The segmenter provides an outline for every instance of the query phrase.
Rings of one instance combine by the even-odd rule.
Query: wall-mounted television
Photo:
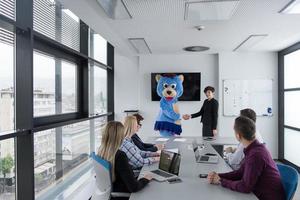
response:
[[[200,101],[201,93],[201,74],[200,72],[190,73],[186,73],[168,72],[170,73],[178,75],[182,74],[184,77],[183,87],[184,89],[183,95],[179,98],[179,101]],[[152,101],[160,101],[161,97],[158,96],[156,91],[157,85],[157,83],[155,77],[158,74],[162,75],[167,73],[151,73],[151,93]]]

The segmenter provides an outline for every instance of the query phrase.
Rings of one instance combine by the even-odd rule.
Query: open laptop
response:
[[[162,150],[159,164],[159,168],[155,170],[150,171],[150,173],[156,181],[166,181],[177,177],[179,173],[179,170],[181,158],[180,154],[177,153],[164,150]]]
[[[211,153],[201,154],[200,151],[204,148],[203,144],[202,146],[200,146],[195,142],[197,141],[193,141],[193,150],[195,154],[196,162],[201,163],[206,163],[217,164],[219,162],[219,158],[217,154]]]

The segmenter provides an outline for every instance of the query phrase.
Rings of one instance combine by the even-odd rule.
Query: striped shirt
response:
[[[154,162],[154,158],[151,157],[157,156],[160,154],[152,152],[145,151],[141,151],[134,143],[131,138],[124,138],[123,142],[120,148],[127,156],[129,161],[129,164],[132,165],[133,169],[138,169],[144,166],[145,165],[149,165],[153,163]]]

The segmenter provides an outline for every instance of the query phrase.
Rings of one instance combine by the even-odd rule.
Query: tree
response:
[[[1,159],[0,162],[0,172],[2,172],[3,176],[3,193],[5,188],[6,182],[6,175],[11,172],[11,170],[14,165],[14,161],[11,155],[7,155],[7,156]]]

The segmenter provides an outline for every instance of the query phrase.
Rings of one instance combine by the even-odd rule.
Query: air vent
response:
[[[206,51],[210,49],[209,47],[201,46],[191,46],[183,48],[183,50],[191,52],[199,52]]]
[[[152,53],[151,50],[148,45],[144,38],[130,38],[128,39],[134,48],[136,49],[137,53],[142,54],[147,54]]]
[[[197,21],[202,20],[229,20],[233,15],[237,9],[240,0],[204,0],[200,1],[186,2],[185,7],[185,14],[184,19],[187,20]]]

